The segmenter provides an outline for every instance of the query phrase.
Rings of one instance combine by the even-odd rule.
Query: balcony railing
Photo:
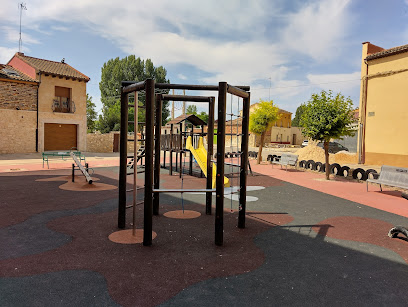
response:
[[[52,104],[52,108],[53,112],[68,113],[75,113],[76,109],[76,107],[74,101],[69,100],[63,101],[57,100],[59,99],[54,99]]]

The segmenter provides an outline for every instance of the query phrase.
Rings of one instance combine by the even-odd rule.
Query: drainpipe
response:
[[[39,72],[39,83],[37,89],[37,102],[36,119],[36,152],[38,152],[38,145],[39,137],[38,133],[39,123],[39,88],[41,81],[41,72]]]
[[[365,87],[365,91],[363,99],[363,110],[364,114],[363,121],[363,128],[362,126],[363,134],[361,140],[361,149],[362,147],[360,163],[363,164],[365,163],[365,140],[366,128],[367,108],[368,85],[368,64],[367,59],[364,59],[364,63],[366,64],[366,70]]]

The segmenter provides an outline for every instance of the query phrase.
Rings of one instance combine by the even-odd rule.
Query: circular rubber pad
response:
[[[116,243],[125,244],[132,244],[143,243],[143,229],[136,229],[136,233],[134,237],[133,233],[133,229],[126,229],[128,230],[123,230],[115,232],[109,235],[109,240]],[[153,231],[152,232],[152,239],[154,239],[157,237],[157,233]]]
[[[169,218],[180,219],[192,219],[197,218],[202,215],[201,214],[200,212],[189,210],[184,210],[184,213],[183,210],[176,210],[174,211],[169,211],[163,214],[165,216]]]

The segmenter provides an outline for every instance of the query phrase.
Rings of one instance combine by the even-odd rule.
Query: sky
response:
[[[251,104],[261,100],[272,100],[279,108],[295,113],[298,106],[309,100],[312,94],[325,90],[332,90],[352,99],[356,108],[359,104],[360,78],[362,43],[368,41],[380,47],[387,48],[408,44],[408,0],[209,0],[204,1],[182,0],[129,1],[93,0],[25,0],[26,10],[22,10],[22,52],[29,56],[57,61],[64,58],[67,63],[91,78],[87,85],[87,90],[97,107],[97,112],[101,111],[99,83],[103,64],[114,57],[122,58],[132,54],[143,59],[151,58],[155,66],[165,66],[170,83],[199,84],[218,84],[221,80],[234,85],[251,85]],[[0,64],[6,64],[19,48],[20,1],[9,0],[0,0]],[[227,108],[236,113],[243,103],[234,98],[227,97]],[[181,114],[181,105],[176,103],[176,116]],[[198,104],[198,111],[207,111],[204,106]],[[205,93],[187,92],[186,95],[209,94]]]

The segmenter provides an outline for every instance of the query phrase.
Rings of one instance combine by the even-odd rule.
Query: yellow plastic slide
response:
[[[199,138],[198,148],[195,149],[192,144],[192,140],[191,136],[189,136],[186,141],[186,149],[191,151],[198,164],[206,177],[207,177],[207,152],[204,146],[203,141],[203,137]],[[216,179],[215,181],[216,173],[216,166],[213,162],[212,187],[215,188],[215,187]],[[228,178],[224,177],[224,187],[230,187],[230,183]]]

